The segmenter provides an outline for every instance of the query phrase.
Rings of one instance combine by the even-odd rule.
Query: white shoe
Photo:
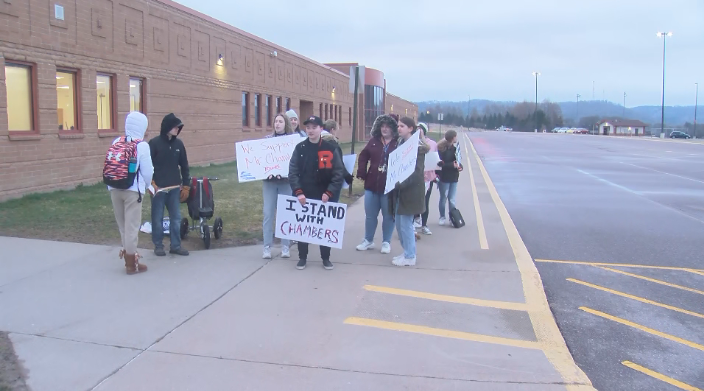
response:
[[[417,229],[422,227],[422,220],[419,218],[415,218],[414,221],[414,228]]]
[[[415,266],[416,262],[416,257],[409,259],[405,258],[405,256],[402,256],[398,258],[395,258],[392,262],[393,265],[398,266]]]
[[[444,226],[446,223],[446,219],[445,217],[441,217],[439,220],[439,224],[440,226]]]
[[[388,254],[391,252],[391,248],[390,243],[386,242],[383,242],[381,248],[381,253],[384,254]]]
[[[374,249],[374,243],[369,241],[365,239],[361,244],[356,247],[357,250],[360,251],[365,251],[370,249]]]
[[[272,257],[271,250],[269,246],[265,246],[267,247],[264,247],[262,258],[265,259],[272,259]]]
[[[281,258],[290,258],[290,251],[289,246],[282,246]]]
[[[404,254],[401,254],[392,258],[392,263],[396,262],[403,259],[404,258]]]
[[[432,235],[432,231],[426,226],[423,226],[422,229],[422,233],[426,235]]]

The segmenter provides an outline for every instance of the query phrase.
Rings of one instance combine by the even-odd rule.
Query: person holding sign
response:
[[[429,147],[419,140],[417,148],[417,158],[414,171],[409,177],[402,182],[397,182],[394,189],[390,194],[391,209],[394,210],[396,226],[404,253],[392,259],[392,264],[398,266],[414,266],[416,262],[416,245],[414,223],[414,215],[425,212],[425,194],[424,171],[425,154],[429,152]],[[414,120],[404,116],[398,123],[399,143],[399,150],[410,139],[416,131],[416,126]]]
[[[378,222],[378,217],[380,210],[383,218],[382,227],[382,240],[381,253],[388,255],[391,251],[391,240],[394,228],[393,216],[390,209],[388,196],[385,192],[389,156],[398,146],[398,124],[390,115],[380,115],[375,120],[371,130],[371,139],[360,153],[356,177],[364,181],[365,194],[364,199],[364,205],[366,218],[365,223],[365,234],[364,241],[355,248],[359,251],[366,251],[374,248],[374,238]]]
[[[427,223],[429,215],[429,202],[433,187],[433,185],[437,180],[437,175],[435,170],[429,168],[439,168],[437,167],[425,167],[424,178],[426,190],[425,199],[425,211],[421,215],[421,232],[426,235],[432,235],[432,231],[428,228]],[[437,152],[437,145],[435,141],[427,137],[428,128],[425,123],[419,123],[418,127],[421,132],[421,141],[429,146],[429,152]]]
[[[332,199],[335,194],[339,193],[342,185],[344,172],[342,158],[336,150],[336,146],[321,138],[323,122],[319,117],[311,116],[304,123],[308,138],[296,146],[289,164],[289,180],[291,189],[301,204],[305,206],[307,198],[318,200],[326,203]],[[300,270],[304,269],[306,266],[309,247],[308,243],[298,242],[299,261],[296,267]],[[330,247],[320,245],[320,252],[325,270],[333,270],[333,265],[330,260]]]
[[[446,221],[445,214],[445,207],[449,200],[450,211],[456,207],[456,196],[459,173],[463,170],[463,166],[457,159],[457,131],[450,130],[445,133],[444,139],[439,142],[437,146],[441,160],[438,164],[441,168],[438,187],[440,192],[439,211],[440,216],[439,225],[445,225]]]
[[[277,175],[270,175],[262,182],[263,204],[263,238],[264,246],[262,259],[272,259],[271,248],[273,243],[274,233],[274,223],[276,216],[277,201],[279,194],[290,195],[290,186],[288,178]],[[286,115],[279,113],[274,119],[274,131],[267,138],[291,135],[293,133],[291,123]],[[281,258],[290,258],[290,241],[286,239],[282,239],[282,243]]]

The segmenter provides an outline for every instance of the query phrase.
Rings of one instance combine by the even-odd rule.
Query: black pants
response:
[[[422,226],[427,226],[427,224],[429,213],[429,202],[433,187],[434,182],[431,181],[425,196],[425,212],[421,215],[422,221]]]
[[[298,248],[299,258],[308,260],[307,259],[309,251],[309,243],[298,242],[297,244]],[[331,248],[326,246],[320,246],[320,255],[323,260],[329,260],[330,258]]]

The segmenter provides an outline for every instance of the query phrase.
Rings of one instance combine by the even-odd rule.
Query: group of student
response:
[[[383,115],[376,118],[371,130],[371,138],[360,154],[356,176],[364,182],[365,234],[364,241],[356,247],[360,252],[375,248],[374,238],[378,224],[378,214],[382,213],[382,237],[381,254],[391,253],[391,238],[395,227],[404,252],[392,259],[392,264],[398,266],[411,266],[416,264],[416,228],[426,235],[433,234],[427,225],[430,197],[434,183],[438,183],[441,194],[440,201],[440,225],[446,224],[445,205],[449,202],[451,211],[455,206],[456,187],[462,166],[457,156],[457,133],[452,130],[447,132],[444,139],[437,144],[427,136],[428,126],[422,123],[417,125],[412,118]],[[271,247],[274,239],[274,224],[278,195],[295,195],[303,205],[306,199],[338,202],[343,182],[351,184],[353,177],[346,169],[342,161],[342,152],[336,134],[339,125],[333,120],[323,121],[318,117],[312,116],[304,121],[304,132],[298,127],[299,119],[294,110],[275,116],[273,132],[268,137],[278,137],[297,133],[307,139],[297,145],[290,161],[288,177],[271,176],[263,182],[263,259],[272,259]],[[396,184],[391,192],[385,193],[389,156],[397,148],[407,142],[416,131],[420,131],[416,165],[411,176],[402,182]],[[298,242],[298,270],[306,267],[308,255],[308,243]],[[441,160],[436,167],[428,171],[425,167],[425,154],[437,151]],[[330,247],[319,246],[324,268],[330,270],[334,268],[330,260]],[[290,240],[282,239],[281,258],[290,258]]]
[[[416,265],[416,227],[425,235],[433,234],[427,226],[430,195],[435,182],[440,190],[440,225],[446,224],[445,205],[449,200],[450,210],[454,209],[458,177],[462,167],[457,156],[457,132],[450,130],[438,144],[426,136],[429,127],[408,117],[382,115],[376,118],[371,131],[371,138],[360,154],[356,176],[364,182],[365,236],[357,251],[373,250],[379,212],[382,214],[382,254],[391,253],[391,238],[395,226],[404,252],[393,258],[392,263],[398,266]],[[130,112],[125,121],[125,136],[116,138],[107,153],[103,172],[104,182],[108,185],[122,246],[118,256],[124,260],[127,275],[147,271],[147,266],[139,262],[141,256],[137,253],[138,235],[141,224],[142,195],[150,191],[152,238],[155,256],[165,256],[163,222],[165,207],[169,214],[170,253],[185,256],[190,254],[181,247],[180,228],[180,204],[188,199],[190,190],[189,166],[185,146],[178,137],[185,124],[171,112],[162,120],[160,134],[147,142],[143,141],[148,125],[148,118],[140,112]],[[335,121],[312,116],[303,121],[304,130],[300,128],[298,116],[294,110],[275,115],[272,132],[266,137],[276,137],[298,134],[306,139],[297,144],[290,160],[288,177],[270,176],[263,181],[263,259],[271,259],[277,200],[279,195],[295,196],[303,206],[308,199],[338,203],[344,181],[350,186],[354,176],[344,167],[341,148],[336,133],[339,127]],[[389,156],[395,149],[407,142],[416,131],[420,131],[416,165],[412,174],[386,195],[385,190]],[[298,270],[306,267],[309,250],[308,243],[298,242]],[[425,154],[435,151],[440,154],[437,170],[425,170]],[[330,247],[319,246],[324,269],[331,270]],[[282,239],[281,258],[290,258],[290,241]]]

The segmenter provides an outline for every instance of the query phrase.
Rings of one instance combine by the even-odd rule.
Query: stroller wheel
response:
[[[189,231],[189,222],[187,218],[183,218],[181,221],[180,228],[180,235],[181,239],[185,239]]]
[[[213,228],[213,232],[215,237],[215,239],[220,239],[222,236],[223,226],[223,222],[221,218],[217,217],[214,222]]]
[[[205,249],[209,249],[210,248],[211,240],[210,228],[207,224],[207,222],[204,222],[201,224],[202,238],[204,242]]]

